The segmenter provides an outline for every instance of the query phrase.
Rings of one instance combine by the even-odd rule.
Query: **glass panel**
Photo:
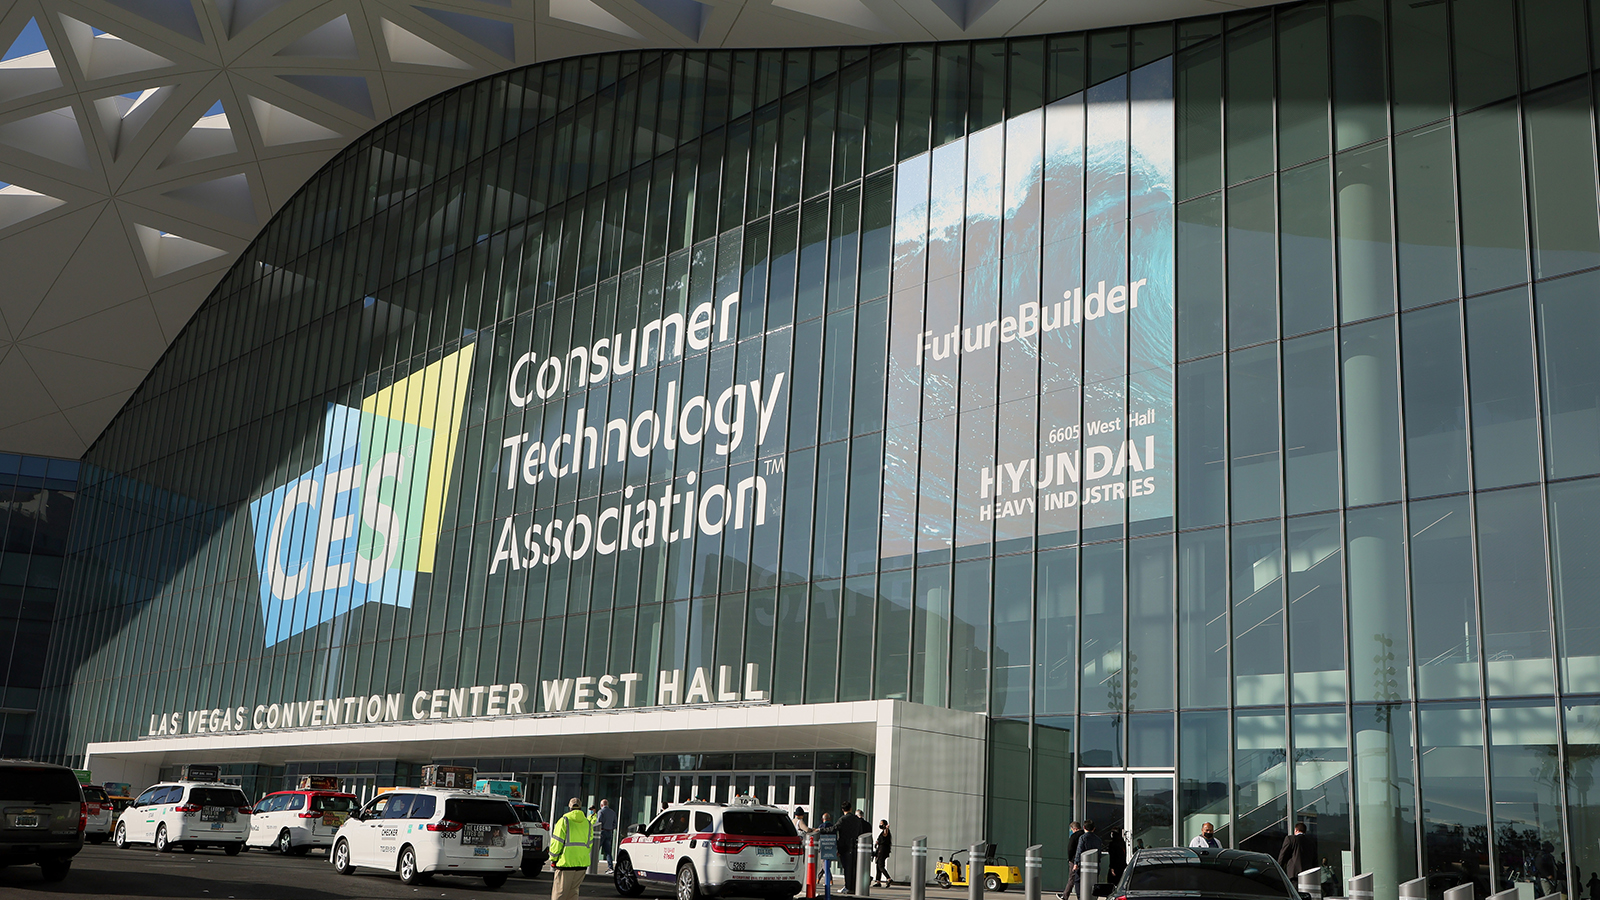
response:
[[[1228,724],[1228,713],[1224,711],[1180,713],[1179,799],[1182,828],[1178,838],[1186,844],[1201,833],[1203,824],[1210,823],[1216,830],[1216,837],[1223,846],[1229,846],[1230,767],[1231,745]]]
[[[1384,137],[1387,130],[1387,96],[1384,15],[1385,4],[1379,0],[1342,0],[1333,7],[1334,116],[1337,151]]]
[[[1550,630],[1550,598],[1546,572],[1543,505],[1536,486],[1478,494],[1477,503],[1478,569],[1484,626],[1484,654],[1487,661],[1487,685],[1490,696],[1523,695],[1555,691]]]
[[[1572,853],[1568,859],[1567,880],[1575,898],[1579,889],[1586,889],[1590,898],[1600,896],[1596,891],[1600,889],[1600,803],[1595,802],[1597,783],[1596,776],[1600,774],[1600,700],[1588,699],[1564,700],[1566,810]]]
[[[1391,236],[1389,184],[1389,155],[1386,143],[1340,154],[1336,160],[1340,301],[1341,321],[1350,322],[1390,312],[1395,308]]]
[[[1398,884],[1416,877],[1416,792],[1412,774],[1416,756],[1410,719],[1405,707],[1391,704],[1379,706],[1357,705],[1351,713],[1355,745],[1355,795],[1357,816],[1355,872],[1373,872],[1376,892],[1383,891],[1385,896],[1398,895]],[[1456,838],[1448,833],[1437,837],[1448,842]],[[1355,873],[1343,872],[1346,879]]]
[[[1345,489],[1347,503],[1352,506],[1396,500],[1400,495],[1400,445],[1393,320],[1384,319],[1342,329],[1342,390],[1344,434]]]
[[[1459,305],[1452,303],[1407,313],[1401,317],[1402,359],[1408,492],[1412,497],[1442,494],[1464,490],[1468,487],[1466,421]]]
[[[1072,718],[1035,718],[1034,733],[1033,784],[1033,835],[1063,835],[1069,833],[1069,823],[1073,820],[1075,775],[1072,765]],[[1069,864],[1065,858],[1065,840],[1043,840],[1044,877],[1054,884],[1066,884]]]
[[[1130,541],[1128,545],[1128,703],[1131,710],[1167,710],[1175,708],[1173,541],[1169,535]]]
[[[1453,150],[1449,122],[1395,137],[1395,196],[1398,237],[1400,305],[1403,310],[1458,296]]]
[[[1276,521],[1234,527],[1232,535],[1232,614],[1235,702],[1239,705],[1278,705],[1284,703],[1284,586],[1280,528]]]
[[[1487,835],[1488,827],[1481,713],[1477,704],[1469,707],[1425,706],[1419,711],[1420,759],[1425,868],[1430,880],[1445,886],[1472,883],[1476,897],[1483,898],[1491,891]]]
[[[1276,345],[1269,345],[1233,352],[1230,357],[1229,400],[1229,424],[1230,482],[1232,497],[1232,519],[1236,521],[1266,518],[1279,514],[1281,488],[1279,439],[1278,368]]]
[[[1587,480],[1550,485],[1548,496],[1551,538],[1551,566],[1555,581],[1554,594],[1563,691],[1576,693],[1600,692],[1600,618],[1594,615],[1593,598],[1600,594],[1600,561],[1596,560],[1593,548],[1600,545],[1600,482]]]
[[[1529,194],[1533,232],[1535,277],[1544,278],[1600,264],[1600,225],[1596,217],[1595,160],[1588,86],[1581,81],[1555,87],[1524,99],[1529,164]],[[1576,33],[1576,28],[1566,28],[1566,33]]]
[[[1093,545],[1083,548],[1082,599],[1083,626],[1080,685],[1082,710],[1086,712],[1121,712],[1124,708],[1123,672],[1124,668],[1124,572],[1123,543]]]
[[[1238,831],[1234,846],[1240,849],[1276,855],[1288,831],[1286,827],[1289,780],[1285,717],[1280,714],[1241,713],[1235,719],[1234,791]]]
[[[1405,603],[1404,536],[1401,507],[1393,505],[1352,510],[1346,514],[1347,569],[1350,615],[1350,670],[1353,700],[1390,702],[1411,698],[1409,642]]]
[[[1458,117],[1459,174],[1465,293],[1475,294],[1527,280],[1527,244],[1524,227],[1523,190],[1517,104],[1507,103]]]
[[[1567,858],[1563,838],[1563,804],[1559,784],[1560,763],[1557,711],[1550,700],[1495,705],[1489,709],[1490,768],[1497,885],[1530,882],[1535,895],[1541,897],[1561,891],[1559,860]]]
[[[1419,124],[1438,120],[1450,112],[1450,76],[1446,5],[1441,3],[1399,3],[1390,5],[1390,47],[1393,70],[1393,114],[1395,132],[1401,132]]]
[[[1127,797],[1126,779],[1120,776],[1112,777],[1101,777],[1087,776],[1084,780],[1083,822],[1085,826],[1094,825],[1103,838],[1113,829],[1120,828],[1124,820]]]
[[[1337,333],[1331,331],[1283,342],[1283,403],[1285,462],[1285,503],[1289,514],[1332,509],[1338,505],[1340,495],[1339,472],[1338,362]]]
[[[1600,287],[1600,275],[1588,273],[1537,285],[1535,292],[1545,423],[1546,476],[1553,479],[1600,472],[1600,368],[1594,365],[1593,348],[1600,344],[1600,306],[1592,301]]]
[[[1326,156],[1329,151],[1328,25],[1326,8],[1320,5],[1307,5],[1285,10],[1278,16],[1278,95],[1277,110],[1279,141],[1279,167],[1288,167],[1310,159]]]
[[[1228,183],[1236,183],[1270,172],[1274,166],[1273,139],[1273,64],[1274,44],[1271,18],[1265,18],[1256,24],[1227,34],[1227,80],[1228,94],[1224,106],[1226,117]]]
[[[1147,848],[1174,846],[1175,842],[1173,833],[1174,813],[1173,803],[1174,797],[1173,779],[1169,777],[1158,778],[1136,777],[1133,781],[1132,809],[1133,813],[1132,830],[1129,834],[1129,851],[1135,851]]]
[[[1500,293],[1471,298],[1466,301],[1466,344],[1471,404],[1473,469],[1476,488],[1485,489],[1535,481],[1539,473],[1539,457],[1534,347],[1527,289],[1517,288]]]
[[[1217,356],[1180,365],[1178,369],[1177,421],[1178,433],[1178,480],[1180,527],[1189,528],[1222,523],[1226,515],[1227,470],[1223,464],[1226,452],[1224,358]]]
[[[1452,0],[1456,87],[1458,108],[1466,110],[1513,95],[1517,88],[1517,75],[1515,65],[1515,25],[1512,0]]]
[[[1178,641],[1180,706],[1184,708],[1225,706],[1228,698],[1228,622],[1226,533],[1222,528],[1184,533],[1179,536],[1179,636]]]
[[[1228,191],[1228,331],[1230,348],[1246,346],[1277,338],[1276,245],[1274,179],[1264,178]]]
[[[1179,200],[1194,198],[1216,190],[1221,186],[1222,96],[1223,81],[1221,40],[1209,40],[1184,49],[1177,54],[1175,103],[1177,122],[1177,186]]]
[[[1290,640],[1289,654],[1292,665],[1292,697],[1294,703],[1343,702],[1345,695],[1345,663],[1342,636],[1344,622],[1342,598],[1342,558],[1338,516],[1334,513],[1288,520],[1289,577],[1288,582],[1289,609],[1288,620]]]
[[[1280,211],[1282,332],[1287,336],[1328,327],[1336,322],[1331,188],[1328,162],[1323,160],[1283,173],[1280,179]]]
[[[1480,695],[1479,648],[1470,513],[1465,495],[1410,503],[1411,552],[1411,584],[1413,613],[1419,625],[1416,634],[1419,698],[1436,699],[1476,697]]]
[[[1037,566],[1037,612],[1034,686],[1036,715],[1070,713],[1075,711],[1078,591],[1077,549],[1068,547],[1039,554]]]
[[[1317,855],[1314,864],[1325,860],[1334,870],[1330,878],[1325,871],[1322,882],[1326,891],[1344,883],[1344,874],[1339,871],[1343,855],[1350,850],[1351,814],[1350,758],[1346,733],[1346,715],[1342,712],[1296,713],[1292,719],[1294,786],[1294,824],[1306,826],[1307,833],[1316,840]],[[1289,873],[1292,879],[1300,873]]]
[[[1221,195],[1188,202],[1178,207],[1177,259],[1179,300],[1177,309],[1179,358],[1187,359],[1214,353],[1223,349],[1224,315],[1224,263]]]

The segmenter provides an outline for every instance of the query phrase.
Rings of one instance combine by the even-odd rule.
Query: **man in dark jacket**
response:
[[[1317,843],[1315,837],[1307,833],[1304,823],[1295,825],[1292,833],[1286,837],[1277,859],[1293,883],[1298,884],[1298,877],[1301,872],[1319,867],[1317,851]]]
[[[1066,848],[1066,859],[1070,862],[1075,860],[1076,848],[1083,832],[1079,821],[1072,821],[1069,826],[1070,832]]]
[[[852,803],[846,802],[842,804],[842,814],[835,829],[839,862],[844,872],[845,892],[855,894],[856,866],[857,862],[856,841],[870,826],[861,818],[852,814]]]
[[[1078,838],[1077,844],[1071,859],[1072,863],[1070,884],[1067,893],[1069,899],[1077,893],[1080,877],[1080,865],[1083,855],[1090,851],[1104,851],[1104,842],[1096,832],[1095,822],[1086,818],[1082,823],[1082,831]]]

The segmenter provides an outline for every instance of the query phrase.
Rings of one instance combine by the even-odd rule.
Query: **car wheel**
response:
[[[948,876],[945,872],[941,871],[936,874],[935,879],[937,886],[944,888],[948,888],[951,886],[951,882]]]
[[[274,847],[283,855],[288,855],[292,853],[294,849],[290,833],[286,828],[280,833]]]
[[[229,856],[238,856],[243,850],[243,843],[233,843],[231,844],[224,845],[224,852]]]
[[[339,840],[336,845],[331,855],[331,860],[336,873],[340,875],[352,875],[355,867],[351,864],[348,842],[344,840]]]
[[[505,874],[496,874],[484,876],[484,880],[485,884],[488,889],[500,889],[507,881],[509,877]]]
[[[414,850],[408,846],[402,849],[397,864],[397,871],[402,882],[408,886],[417,885],[422,881],[418,870]]]
[[[157,852],[167,852],[172,848],[169,842],[165,825],[161,824],[157,829],[154,840],[154,847]]]
[[[1005,887],[998,875],[991,873],[985,875],[984,882],[984,887],[986,891],[991,893],[1003,891]]]
[[[129,845],[127,837],[126,827],[124,823],[118,823],[115,834],[114,840],[115,846],[119,849],[127,849]]]
[[[678,869],[676,884],[676,900],[700,900],[700,890],[696,874],[691,864],[685,864]]]
[[[619,895],[627,897],[636,897],[643,893],[644,888],[631,864],[630,858],[625,855],[618,858],[613,868],[614,884]]]
[[[39,864],[43,874],[43,879],[47,882],[61,882],[69,872],[71,865],[70,859],[55,859],[53,860],[42,860]]]

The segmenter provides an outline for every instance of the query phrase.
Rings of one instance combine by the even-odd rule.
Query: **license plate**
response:
[[[489,856],[489,847],[474,847],[474,856]]]
[[[769,857],[773,856],[773,848],[769,847],[756,847],[756,855],[759,857]]]
[[[222,830],[222,822],[213,822],[210,827],[212,831]]]
[[[17,815],[13,817],[13,823],[14,827],[25,828],[38,827],[40,823],[38,815]]]

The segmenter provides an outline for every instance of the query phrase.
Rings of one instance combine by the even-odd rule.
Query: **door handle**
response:
[[[689,848],[692,849],[696,848],[698,842],[694,839],[689,840]]]

